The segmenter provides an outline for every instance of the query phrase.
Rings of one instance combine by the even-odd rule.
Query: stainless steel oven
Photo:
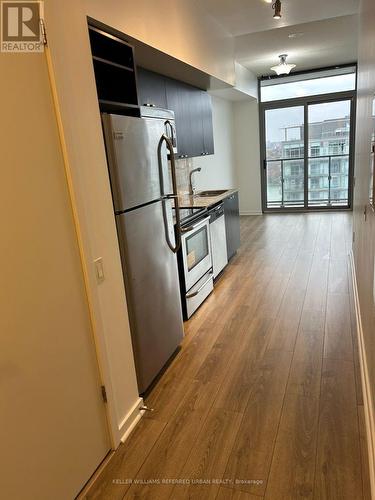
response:
[[[213,281],[212,258],[210,231],[210,217],[204,209],[202,213],[197,216],[192,215],[193,219],[181,224],[181,248],[179,254],[179,262],[181,293],[184,314],[185,320],[189,318],[205,299],[213,291]]]
[[[191,225],[181,228],[181,240],[183,261],[184,275],[186,290],[190,290],[212,267],[212,259],[209,226],[210,218],[209,216]]]

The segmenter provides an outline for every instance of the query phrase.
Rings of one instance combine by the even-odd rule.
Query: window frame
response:
[[[353,210],[353,204],[354,165],[355,143],[356,103],[356,90],[352,90],[304,97],[299,97],[274,101],[259,102],[259,112],[260,152],[261,162],[260,166],[261,174],[261,186],[262,208],[263,213],[299,212],[342,210]],[[307,146],[308,144],[308,105],[313,104],[336,102],[342,100],[350,100],[350,129],[349,148],[348,195],[348,205],[344,206],[308,206],[308,185],[306,172],[308,168],[309,151]],[[266,150],[266,122],[265,118],[267,110],[293,107],[296,106],[304,106],[304,166],[305,172],[304,203],[304,207],[267,207]],[[261,79],[258,79],[259,95]]]

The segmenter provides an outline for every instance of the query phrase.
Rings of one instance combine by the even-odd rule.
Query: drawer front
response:
[[[213,275],[211,270],[186,294],[186,303],[187,317],[190,318],[191,316],[198,308],[204,301],[213,290]]]

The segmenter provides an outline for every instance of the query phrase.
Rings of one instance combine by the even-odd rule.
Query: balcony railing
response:
[[[335,155],[328,155],[312,156],[308,157],[308,165],[307,172],[305,172],[305,157],[291,158],[268,159],[265,164],[267,184],[267,208],[305,206],[304,186],[306,181],[310,179],[315,179],[322,178],[327,180],[327,186],[321,186],[311,187],[307,184],[308,197],[307,206],[347,206],[349,197],[348,180],[345,186],[340,185],[336,186],[332,186],[332,177],[341,179],[349,177],[349,154],[337,154]],[[339,171],[332,172],[332,167],[333,159],[341,159],[346,160],[340,167]],[[311,170],[311,160],[315,162],[322,159],[318,173]],[[295,162],[300,162],[300,171],[288,172],[286,167],[295,166]],[[313,194],[318,192],[321,193],[327,192],[327,197],[314,199]],[[345,192],[345,197],[332,196],[332,192]],[[345,171],[340,170],[345,166]],[[295,184],[291,185],[290,180]]]

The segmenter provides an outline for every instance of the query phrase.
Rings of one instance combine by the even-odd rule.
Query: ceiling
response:
[[[236,57],[237,61],[258,75],[270,74],[270,67],[278,63],[278,54],[288,54],[288,62],[296,64],[298,70],[302,70],[354,62],[357,58],[357,15],[350,15],[331,19],[271,30],[241,36],[236,38]],[[292,33],[303,33],[303,35],[292,39],[287,36]]]
[[[278,54],[287,53],[289,62],[297,64],[296,70],[302,70],[354,62],[357,58],[357,15],[359,0],[282,0],[282,18],[278,20],[273,19],[272,5],[264,0],[202,0],[201,4],[206,10],[235,40],[236,60],[258,75],[271,74],[270,67],[278,63]],[[288,38],[289,34],[297,34],[297,38]]]

